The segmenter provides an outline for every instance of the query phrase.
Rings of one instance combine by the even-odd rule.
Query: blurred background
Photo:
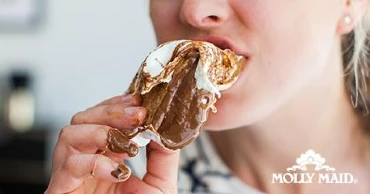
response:
[[[43,193],[48,183],[51,163],[51,153],[60,129],[68,124],[72,115],[105,99],[124,92],[144,58],[155,46],[155,40],[148,12],[148,0],[34,0],[0,0],[0,194],[17,193],[25,192],[30,193]]]

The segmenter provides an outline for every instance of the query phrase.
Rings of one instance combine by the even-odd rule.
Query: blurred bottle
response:
[[[7,126],[16,132],[26,132],[32,129],[34,124],[35,118],[35,101],[34,96],[31,90],[31,77],[29,73],[25,71],[13,71],[9,77],[10,86],[9,90],[8,97],[6,101],[4,112]]]

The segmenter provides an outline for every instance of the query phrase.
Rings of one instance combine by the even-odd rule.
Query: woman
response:
[[[147,111],[141,106],[137,96],[124,95],[107,100],[96,106],[75,115],[70,126],[65,127],[62,131],[55,149],[53,161],[53,172],[47,193],[176,193],[180,191],[191,192],[202,191],[230,193],[351,193],[370,193],[370,187],[366,183],[370,181],[369,138],[365,135],[368,118],[366,84],[368,77],[366,45],[366,35],[368,31],[367,11],[369,6],[368,0],[313,0],[309,1],[267,0],[152,0],[150,4],[151,17],[159,43],[177,39],[197,39],[211,42],[222,48],[229,48],[248,59],[239,81],[225,92],[217,103],[218,114],[211,114],[206,124],[207,133],[203,133],[201,138],[183,151],[182,166],[178,184],[178,166],[181,153],[165,151],[152,141],[148,147],[147,172],[142,180],[126,172],[118,180],[109,174],[113,170],[125,167],[117,163],[128,156],[112,153],[96,154],[98,150],[104,150],[110,128],[131,129],[142,123]],[[295,164],[296,158],[310,149],[321,154],[337,173],[343,172],[350,173],[357,180],[350,184],[289,184],[279,183],[274,174],[287,172],[287,168]],[[199,169],[206,169],[211,167],[209,174],[220,174],[223,180],[204,174],[199,177]],[[207,157],[199,157],[199,153],[205,150]]]

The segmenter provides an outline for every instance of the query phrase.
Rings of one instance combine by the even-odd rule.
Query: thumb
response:
[[[147,172],[143,179],[143,181],[152,186],[160,189],[164,193],[177,193],[177,181],[179,165],[180,150],[173,151],[171,150],[167,150],[163,148],[155,142],[152,141],[147,147]]]

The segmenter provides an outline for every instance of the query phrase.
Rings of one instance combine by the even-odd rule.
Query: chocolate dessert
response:
[[[243,66],[244,58],[236,55],[230,50],[222,50],[210,43],[201,41],[179,40],[162,44],[157,49],[150,53],[141,66],[129,88],[129,93],[142,95],[143,99],[143,106],[148,109],[148,116],[144,124],[128,137],[140,146],[144,146],[151,140],[156,141],[167,149],[173,150],[182,148],[192,142],[199,134],[208,117],[209,109],[216,113],[215,103],[217,99],[221,97],[220,91],[228,89],[237,79]]]

